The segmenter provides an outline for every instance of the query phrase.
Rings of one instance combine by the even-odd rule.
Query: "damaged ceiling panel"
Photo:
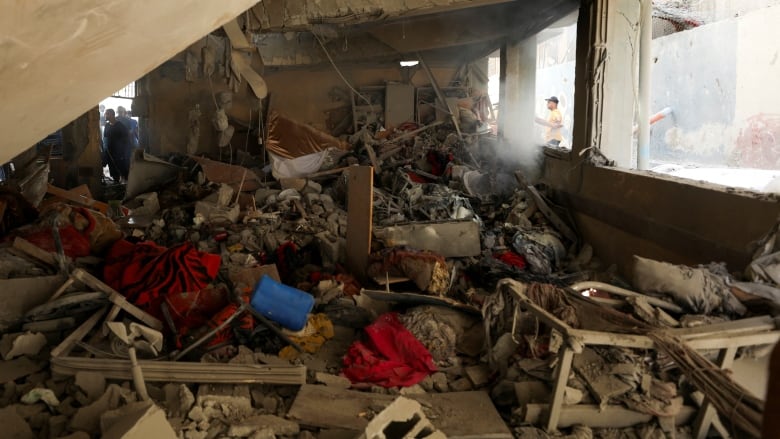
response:
[[[574,11],[580,4],[574,0],[548,1],[535,0],[504,2],[487,5],[483,2],[472,2],[467,9],[451,7],[443,12],[440,7],[435,14],[411,8],[416,13],[412,16],[404,15],[400,16],[350,13],[347,20],[339,21],[335,18],[311,20],[306,24],[281,28],[261,25],[250,16],[247,27],[255,32],[254,39],[266,67],[287,67],[313,65],[329,62],[318,41],[320,40],[335,62],[396,62],[408,55],[420,52],[428,59],[435,59],[444,52],[448,58],[454,48],[464,48],[465,52],[458,53],[459,58],[484,56],[486,45],[489,50],[497,48],[504,38],[520,40],[534,35]],[[263,7],[261,2],[253,11]]]

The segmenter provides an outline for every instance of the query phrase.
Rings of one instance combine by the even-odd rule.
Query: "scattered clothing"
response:
[[[412,333],[403,326],[397,313],[388,313],[379,317],[376,322],[364,328],[368,338],[365,342],[357,341],[349,349],[344,359],[344,368],[342,373],[355,384],[363,383],[367,384],[372,383],[386,388],[395,387],[407,387],[417,384],[430,374],[437,370],[430,353],[420,341],[416,339]]]

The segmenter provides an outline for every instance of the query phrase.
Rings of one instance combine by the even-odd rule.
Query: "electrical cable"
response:
[[[369,100],[352,86],[342,73],[333,60],[330,55],[324,44],[320,38],[316,33],[313,33],[314,36],[323,50],[326,56],[335,70],[347,87],[368,104],[373,113],[373,106]]]

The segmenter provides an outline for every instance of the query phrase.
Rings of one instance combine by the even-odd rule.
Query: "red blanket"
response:
[[[169,249],[150,242],[133,244],[125,240],[119,240],[112,246],[107,256],[104,271],[104,281],[113,288],[122,293],[128,300],[156,317],[161,317],[160,306],[165,295],[186,292],[196,292],[206,287],[217,276],[221,261],[220,255],[199,252],[189,242]]]
[[[368,339],[365,343],[360,341],[353,343],[343,361],[344,365],[343,374],[354,383],[372,383],[386,388],[395,387],[407,387],[416,384],[437,370],[430,353],[414,335],[403,326],[396,313],[388,313],[379,317],[377,321],[365,328]]]

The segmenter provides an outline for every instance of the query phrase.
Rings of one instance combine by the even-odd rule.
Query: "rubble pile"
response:
[[[202,157],[176,156],[166,161],[146,155],[135,157],[130,176],[131,199],[106,204],[57,188],[36,210],[8,189],[2,196],[4,244],[0,251],[3,302],[0,374],[3,386],[0,416],[16,438],[142,437],[217,438],[292,438],[419,437],[622,438],[689,437],[699,404],[740,414],[729,426],[754,435],[761,406],[749,396],[730,400],[740,389],[723,371],[738,354],[755,355],[778,338],[772,315],[779,301],[780,231],[768,234],[744,276],[735,277],[719,264],[688,268],[636,256],[633,283],[622,281],[594,257],[592,248],[582,241],[566,211],[550,202],[544,185],[530,185],[514,163],[496,163],[496,140],[477,126],[463,134],[450,124],[437,123],[422,127],[409,123],[389,133],[369,123],[346,142],[309,129],[306,139],[327,139],[325,150],[312,140],[304,153],[295,153],[283,135],[273,134],[273,165],[223,163]],[[365,165],[373,166],[374,180],[356,182],[349,176]],[[712,368],[710,379],[696,376],[695,368]],[[708,419],[717,430],[726,429],[717,416]],[[724,343],[729,335],[740,335],[740,342]],[[367,203],[352,196],[357,192],[368,194]],[[355,235],[367,225],[370,236]],[[388,433],[404,424],[405,432]]]

